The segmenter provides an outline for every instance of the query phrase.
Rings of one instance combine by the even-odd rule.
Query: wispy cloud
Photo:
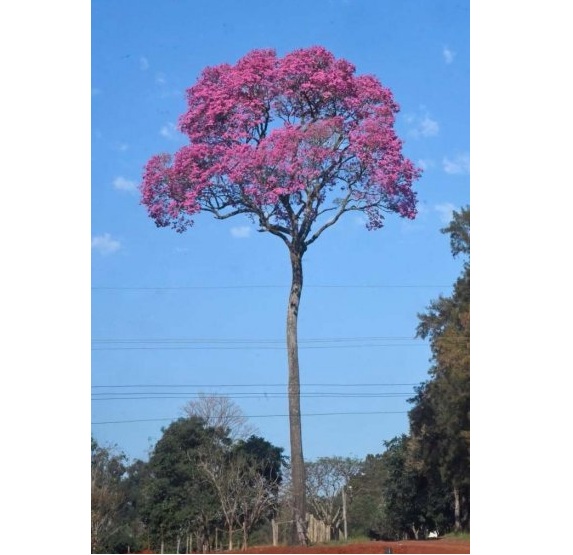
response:
[[[439,213],[440,219],[444,224],[448,224],[452,219],[452,214],[456,207],[451,203],[441,203],[443,204],[438,204],[434,206],[435,211]]]
[[[418,167],[425,171],[429,169],[434,167],[435,165],[434,161],[431,159],[418,159],[416,163]]]
[[[92,238],[92,248],[98,251],[102,255],[108,255],[118,251],[121,247],[121,243],[117,240],[113,239],[109,233],[105,233],[102,235],[96,236]]]
[[[160,98],[171,98],[178,97],[180,98],[185,96],[185,89],[175,88],[168,80],[168,79],[164,73],[155,73],[155,83],[158,90],[158,94]]]
[[[444,46],[443,49],[442,53],[446,64],[451,64],[453,61],[456,54],[456,53],[446,46]]]
[[[133,181],[120,176],[113,180],[113,185],[115,189],[123,191],[127,191],[132,192],[137,190],[137,183]]]
[[[440,127],[437,121],[431,118],[427,111],[423,110],[423,114],[416,115],[410,114],[406,116],[406,123],[408,123],[410,127],[409,134],[415,138],[425,138],[438,135]]]
[[[175,139],[177,136],[177,129],[174,123],[170,122],[167,122],[160,130],[160,135],[168,139]]]
[[[444,171],[448,174],[465,174],[469,173],[470,169],[470,161],[469,154],[465,153],[458,155],[452,159],[445,157],[443,159],[443,167]]]
[[[235,226],[237,227],[232,227],[230,230],[231,236],[238,239],[242,239],[249,238],[251,235],[251,227],[247,226]]]
[[[142,56],[139,61],[139,65],[141,70],[144,71],[148,70],[150,66],[149,65],[147,58]]]
[[[126,143],[117,143],[113,146],[114,150],[115,150],[119,152],[125,152],[129,149],[129,145]]]
[[[439,132],[439,126],[438,122],[432,119],[427,115],[419,122],[416,132],[423,137],[429,137],[437,135]]]

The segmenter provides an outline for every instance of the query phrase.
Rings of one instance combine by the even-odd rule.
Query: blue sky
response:
[[[137,189],[146,159],[159,152],[173,152],[186,142],[175,126],[185,107],[184,94],[205,66],[232,63],[254,48],[274,48],[280,56],[297,48],[320,45],[355,64],[358,74],[372,73],[392,90],[401,109],[396,125],[407,155],[425,169],[418,183],[419,215],[413,222],[390,216],[383,230],[367,231],[362,217],[350,213],[311,246],[304,259],[305,284],[299,318],[302,393],[315,394],[302,397],[304,454],[307,459],[332,455],[361,457],[383,451],[383,441],[408,430],[406,399],[413,393],[413,385],[427,379],[430,352],[426,343],[414,339],[417,316],[438,294],[448,294],[462,264],[451,257],[448,237],[439,232],[454,210],[470,203],[469,70],[469,2],[417,0],[383,1],[340,0],[271,2],[93,1],[91,17],[91,234],[92,434],[103,443],[115,443],[131,457],[144,458],[170,420],[182,415],[183,404],[198,393],[229,394],[265,438],[289,452],[288,418],[265,416],[287,414],[284,333],[290,267],[285,246],[275,237],[257,232],[245,218],[217,221],[206,215],[198,216],[194,227],[180,235],[169,229],[157,229],[140,204]],[[319,416],[314,413],[366,413]]]

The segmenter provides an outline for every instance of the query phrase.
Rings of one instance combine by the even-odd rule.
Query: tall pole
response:
[[[344,539],[346,542],[348,537],[347,522],[347,512],[346,507],[347,509],[346,496],[346,486],[343,486],[342,489],[343,518],[344,532]]]

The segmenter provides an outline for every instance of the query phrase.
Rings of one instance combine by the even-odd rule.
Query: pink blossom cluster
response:
[[[159,227],[171,225],[180,232],[192,225],[192,216],[203,209],[223,218],[238,213],[248,213],[267,223],[293,229],[293,214],[315,217],[331,202],[334,211],[362,210],[368,215],[368,228],[382,227],[384,212],[392,211],[411,219],[416,215],[416,195],[411,186],[421,173],[402,153],[402,143],[394,131],[395,114],[400,110],[390,91],[371,75],[355,76],[355,66],[345,60],[336,58],[321,46],[297,50],[279,59],[274,50],[253,50],[233,65],[225,64],[205,69],[194,86],[187,90],[188,109],[179,119],[179,129],[189,137],[189,144],[171,156],[164,154],[152,157],[146,165],[141,188],[142,202]],[[311,226],[300,224],[307,236]]]

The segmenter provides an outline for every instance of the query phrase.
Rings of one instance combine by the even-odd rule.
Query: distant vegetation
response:
[[[101,445],[92,437],[91,452],[92,509],[91,513],[92,553],[122,553],[143,551],[182,553],[244,548],[250,544],[288,543],[295,540],[286,521],[292,518],[292,500],[289,462],[282,449],[253,434],[239,408],[227,399],[208,397],[187,404],[187,417],[176,420],[166,427],[147,461],[129,462],[119,448]],[[349,538],[392,539],[424,539],[431,530],[441,535],[455,533],[464,538],[470,527],[469,433],[470,337],[470,207],[454,212],[450,225],[441,231],[450,235],[452,255],[464,257],[463,267],[450,296],[432,300],[424,313],[418,315],[417,336],[429,339],[432,355],[428,381],[420,385],[410,403],[410,433],[381,442],[382,453],[367,455],[364,460],[328,456],[306,463],[306,494],[308,509],[319,532],[334,540],[342,540],[346,529]]]

